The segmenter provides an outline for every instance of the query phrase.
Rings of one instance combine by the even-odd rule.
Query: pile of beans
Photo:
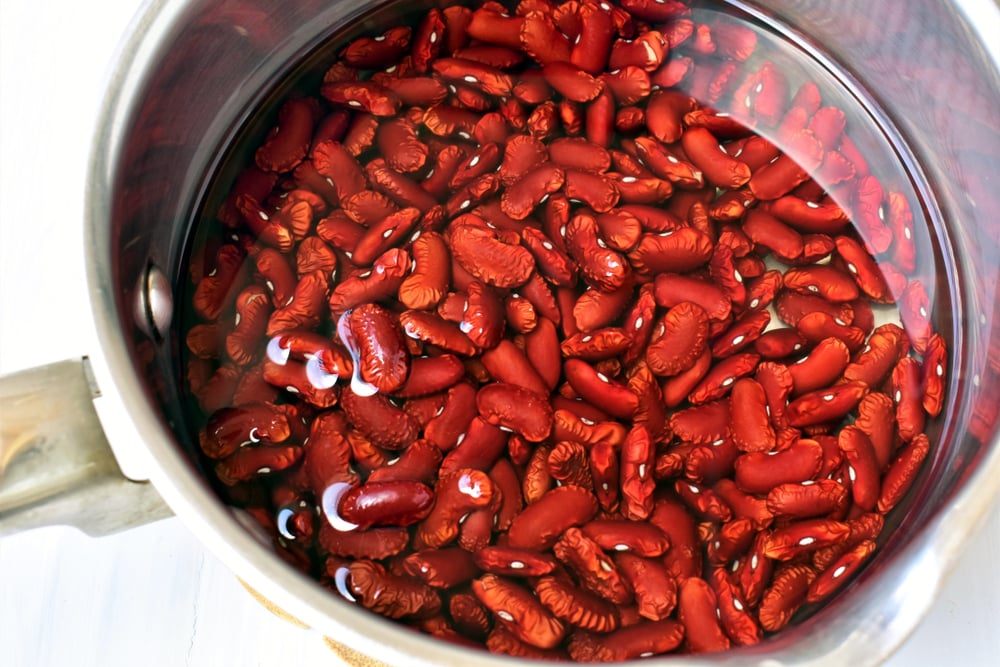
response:
[[[810,81],[794,86],[777,66],[754,55],[757,32],[720,14],[702,23],[686,3],[673,0],[526,0],[508,8],[495,2],[427,10],[410,25],[351,40],[327,70],[317,96],[289,99],[216,215],[220,231],[191,260],[195,324],[187,330],[189,388],[205,417],[198,440],[228,500],[259,520],[286,559],[358,605],[444,639],[512,655],[584,661],[620,660],[670,652],[706,652],[755,643],[786,625],[803,605],[826,600],[872,556],[887,512],[905,495],[930,447],[924,424],[942,411],[946,346],[930,324],[928,296],[916,273],[912,215],[906,196],[884,188],[851,138],[846,116]],[[875,325],[875,313],[894,307],[902,324]],[[741,109],[741,120],[715,109],[721,103]]]

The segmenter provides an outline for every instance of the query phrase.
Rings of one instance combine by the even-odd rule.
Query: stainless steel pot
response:
[[[0,533],[48,523],[70,523],[96,534],[165,516],[163,500],[221,560],[277,605],[327,635],[392,665],[507,665],[510,661],[430,639],[350,606],[290,568],[250,533],[212,491],[185,447],[173,289],[195,204],[222,148],[273,82],[335,29],[374,9],[388,14],[403,5],[397,0],[355,3],[332,0],[159,0],[147,4],[121,48],[96,134],[89,176],[85,247],[93,315],[102,346],[88,357],[4,378],[0,384]],[[1000,491],[1000,235],[1000,10],[993,1],[875,0],[778,0],[747,5],[753,11],[800,34],[804,44],[848,74],[873,97],[906,142],[944,219],[942,251],[953,269],[955,290],[941,295],[935,311],[955,318],[938,324],[952,344],[950,400],[935,435],[941,443],[876,559],[847,590],[819,614],[759,646],[701,658],[668,658],[664,665],[877,665],[908,636],[931,604],[949,567]],[[156,488],[124,478],[106,443],[109,439],[119,459],[132,458]]]

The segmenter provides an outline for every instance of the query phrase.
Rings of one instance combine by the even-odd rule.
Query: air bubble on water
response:
[[[278,532],[287,540],[295,540],[296,536],[290,531],[288,525],[295,513],[291,508],[285,507],[278,511],[276,518]]]
[[[473,498],[478,498],[482,496],[483,491],[479,482],[473,481],[473,477],[466,472],[459,477],[458,484],[459,491],[463,494]]]
[[[341,499],[346,492],[352,488],[351,484],[344,482],[337,482],[332,484],[324,490],[321,499],[321,506],[324,514],[329,524],[336,530],[342,532],[349,532],[358,528],[358,525],[347,521],[340,517],[338,510]]]
[[[318,389],[329,389],[333,387],[339,379],[338,373],[330,373],[325,370],[320,359],[315,356],[310,356],[305,365],[307,378],[311,385]]]
[[[335,571],[334,578],[335,585],[338,593],[351,602],[356,602],[356,598],[348,591],[347,581],[349,574],[349,568],[345,566],[341,566]]]

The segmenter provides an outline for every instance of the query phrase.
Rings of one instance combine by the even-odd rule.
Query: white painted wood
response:
[[[45,529],[0,540],[0,665],[7,667],[155,667],[239,665],[266,667],[339,664],[317,635],[277,619],[248,596],[222,564],[205,552],[178,520],[172,519],[110,537],[94,540],[68,528]],[[83,8],[70,0],[0,0],[0,374],[85,353],[94,345],[75,323],[88,316],[84,305],[81,219],[85,162],[106,64],[138,4],[137,0],[106,0]],[[1000,651],[1000,574],[995,564],[1000,547],[1000,510],[969,547],[929,617],[886,667],[935,667],[945,664],[980,666],[995,664]]]

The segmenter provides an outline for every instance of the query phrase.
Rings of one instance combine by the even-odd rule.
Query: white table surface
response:
[[[340,665],[315,632],[299,629],[271,615],[246,594],[226,567],[204,550],[177,518],[96,540],[67,527],[46,528],[0,540],[0,665],[7,667],[89,667],[258,665],[265,667],[293,665]],[[76,324],[89,318],[84,296],[81,224],[85,162],[102,84],[116,44],[140,3],[135,0],[108,0],[83,4],[69,0],[0,0],[0,311],[0,374],[87,353],[96,347],[87,329]],[[1000,569],[995,565],[1000,548],[1000,511],[995,511],[980,534],[972,541],[931,612],[913,636],[886,665],[890,667],[984,666],[996,664],[1000,649]]]

